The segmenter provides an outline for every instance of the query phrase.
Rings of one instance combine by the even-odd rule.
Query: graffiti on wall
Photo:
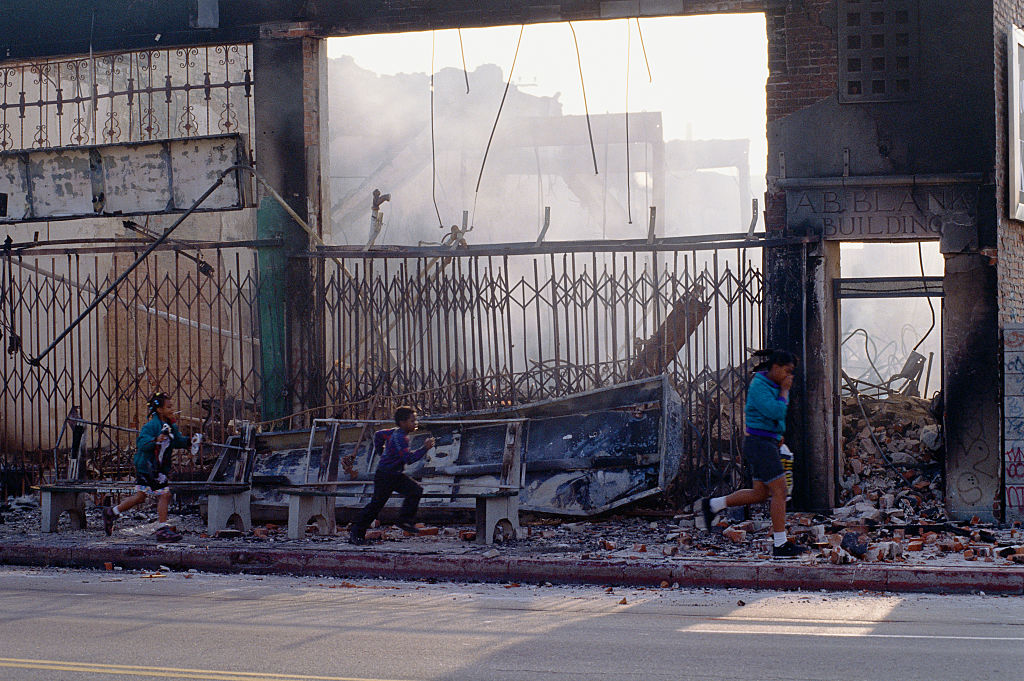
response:
[[[1004,339],[1004,453],[1003,461],[1005,493],[1004,504],[1007,521],[1024,519],[1024,325],[1005,328]]]

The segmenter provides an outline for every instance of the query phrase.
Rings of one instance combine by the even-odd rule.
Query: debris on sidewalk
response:
[[[692,511],[674,516],[633,512],[582,520],[535,513],[522,513],[520,538],[482,550],[466,544],[475,535],[471,514],[433,519],[414,536],[386,522],[366,534],[372,545],[362,550],[396,551],[426,554],[455,555],[565,557],[574,559],[646,563],[697,560],[770,560],[772,537],[766,506],[754,506],[749,518],[733,519],[722,513],[710,532],[698,529]],[[999,527],[978,521],[956,522],[888,512],[879,517],[868,493],[853,496],[833,514],[788,513],[787,532],[796,543],[808,549],[800,561],[821,564],[893,563],[912,565],[974,565],[1011,566],[1024,564],[1024,533],[1019,526]],[[12,499],[3,507],[7,522],[0,526],[0,539],[58,544],[81,542],[153,543],[157,524],[155,504],[138,507],[120,517],[110,540],[103,533],[99,506],[88,505],[86,530],[72,530],[67,515],[61,518],[58,533],[45,534],[40,531],[40,509],[27,498],[17,503]],[[171,520],[181,537],[179,544],[195,546],[236,545],[315,546],[343,551],[354,550],[347,542],[347,525],[339,521],[337,533],[327,536],[312,534],[293,541],[277,523],[258,525],[248,532],[232,531],[209,537],[196,507],[176,508]]]

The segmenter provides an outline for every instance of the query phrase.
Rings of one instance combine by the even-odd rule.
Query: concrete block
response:
[[[521,535],[521,528],[519,522],[519,501],[517,496],[507,496],[509,497],[481,498],[476,499],[476,542],[482,544],[489,544],[493,543],[495,528],[501,524],[506,535],[511,534],[510,538],[515,538]]]
[[[291,539],[300,539],[305,537],[307,525],[311,522],[316,522],[319,535],[333,535],[336,531],[335,508],[335,497],[328,497],[289,495],[288,530],[287,536]]]
[[[250,501],[251,503],[251,491],[247,490],[243,492],[228,494],[209,494],[207,515],[208,531],[211,535],[235,525],[241,525],[240,529],[246,532],[250,531],[252,527]]]
[[[69,513],[72,529],[84,529],[86,525],[85,508],[87,494],[83,492],[59,492],[43,490],[42,495],[41,518],[41,531],[47,533],[56,532],[60,515],[65,512]]]

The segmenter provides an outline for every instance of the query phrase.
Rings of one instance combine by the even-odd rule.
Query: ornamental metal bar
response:
[[[254,250],[227,245],[200,250],[202,261],[214,269],[211,275],[200,273],[198,263],[173,251],[156,251],[128,276],[37,368],[28,364],[27,357],[47,344],[123,273],[145,247],[136,243],[135,252],[44,254],[25,253],[2,258],[3,298],[0,331],[9,350],[0,360],[4,380],[0,384],[0,446],[4,465],[31,471],[36,481],[61,475],[66,457],[58,457],[58,470],[52,470],[53,448],[66,415],[76,406],[89,425],[87,435],[89,477],[131,475],[135,438],[133,432],[146,420],[145,401],[157,389],[172,393],[183,433],[203,432],[212,442],[226,442],[238,420],[257,420],[261,385],[257,309],[258,281]],[[202,450],[197,458],[184,449],[176,465],[184,477],[199,476],[207,469],[213,450]]]
[[[328,377],[324,406],[309,404],[307,412],[286,421],[292,427],[307,425],[312,417],[386,418],[397,405],[410,402],[427,414],[458,413],[492,409],[567,395],[666,371],[683,399],[686,418],[683,471],[674,495],[681,500],[738,483],[744,477],[739,455],[750,351],[763,346],[763,284],[760,247],[711,248],[696,242],[670,251],[614,253],[573,250],[525,255],[466,255],[439,259],[433,255],[366,254],[325,260],[324,296]],[[366,342],[382,332],[385,343]]]
[[[254,85],[251,44],[234,44],[115,53],[0,65],[0,151],[156,140],[240,132],[251,133],[254,129],[252,94]]]

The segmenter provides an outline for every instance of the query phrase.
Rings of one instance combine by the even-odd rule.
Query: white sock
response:
[[[119,516],[121,512],[118,505],[116,505],[112,507],[112,511],[115,516]]]
[[[721,496],[723,497],[712,498],[709,503],[712,513],[717,513],[721,511],[726,508],[726,496]]]
[[[781,531],[777,532],[773,532],[774,546],[779,547],[783,546],[787,540],[787,535],[786,531]]]

